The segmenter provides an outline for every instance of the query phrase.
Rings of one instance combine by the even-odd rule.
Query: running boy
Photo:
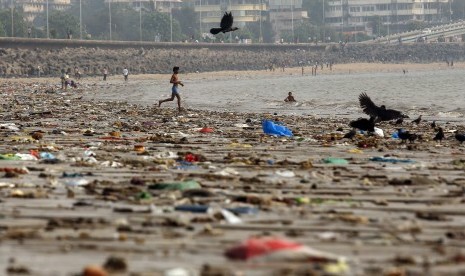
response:
[[[178,77],[179,67],[175,66],[177,67],[173,67],[173,75],[171,76],[170,83],[172,83],[173,84],[172,89],[172,93],[171,98],[169,98],[162,100],[159,101],[159,108],[163,102],[172,101],[173,101],[175,97],[177,98],[178,108],[179,111],[181,111],[181,98],[178,89],[178,85],[184,86],[184,84],[180,81]]]

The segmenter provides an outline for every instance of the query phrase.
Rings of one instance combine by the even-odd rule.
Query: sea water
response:
[[[346,117],[350,118],[365,117],[359,105],[358,98],[360,93],[367,93],[376,104],[401,111],[413,118],[421,114],[424,119],[452,121],[463,121],[465,112],[465,69],[448,69],[410,72],[389,72],[346,74],[324,74],[316,76],[295,74],[296,75],[275,75],[251,74],[247,76],[236,76],[189,80],[189,75],[180,76],[185,82],[185,86],[180,88],[184,106],[189,108],[233,112],[246,112],[273,113],[293,115],[310,115],[326,117]],[[170,86],[168,82],[137,81],[124,88],[125,92],[112,90],[106,93],[97,93],[96,97],[103,99],[115,99],[144,104],[157,104],[160,99],[170,97]],[[291,90],[297,102],[293,103],[287,103],[283,101]],[[176,107],[175,102],[164,103],[162,107]]]

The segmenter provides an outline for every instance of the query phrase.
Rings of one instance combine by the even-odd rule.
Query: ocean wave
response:
[[[460,112],[457,112],[454,111],[450,112],[439,112],[434,115],[441,118],[459,118],[464,117],[464,114]]]

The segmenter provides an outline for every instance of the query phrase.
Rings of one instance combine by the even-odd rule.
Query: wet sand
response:
[[[33,275],[70,275],[81,272],[90,264],[103,265],[109,256],[122,257],[128,269],[118,271],[123,275],[161,275],[169,268],[180,268],[207,275],[205,263],[220,270],[225,275],[297,275],[321,270],[312,263],[277,261],[271,263],[233,262],[222,256],[225,250],[251,236],[274,236],[285,237],[314,248],[348,257],[350,270],[345,275],[464,275],[465,216],[463,194],[465,179],[463,155],[465,150],[448,131],[464,128],[460,123],[442,124],[447,136],[441,144],[431,140],[435,133],[428,121],[415,125],[406,121],[403,127],[423,136],[423,141],[402,144],[398,139],[358,136],[352,140],[341,138],[349,130],[347,118],[330,119],[317,116],[279,116],[261,113],[229,113],[188,109],[179,114],[171,103],[161,108],[118,101],[118,96],[111,102],[87,100],[103,86],[94,79],[84,80],[85,89],[64,93],[51,89],[46,79],[19,79],[2,81],[1,129],[0,168],[6,173],[0,182],[0,272],[27,270]],[[260,121],[265,118],[281,122],[295,133],[293,138],[264,136]],[[153,189],[155,184],[195,179],[202,188],[183,192]],[[244,223],[231,225],[218,212],[219,208],[248,207],[259,212],[252,214],[238,214]],[[206,205],[216,208],[210,213],[175,212],[174,207],[181,205]],[[219,72],[214,74],[188,74],[191,79],[228,78],[245,72]],[[38,160],[9,160],[14,153],[38,155]],[[130,80],[152,78],[165,82],[167,75],[153,76],[130,76]],[[387,134],[393,133],[398,126],[383,122],[380,126]],[[349,164],[324,163],[325,158],[344,158]],[[350,66],[356,72],[375,70],[371,65]],[[369,160],[381,156],[398,162],[378,162]],[[123,84],[118,80],[110,80],[108,90]],[[398,65],[387,65],[383,70],[399,70]],[[421,67],[405,67],[412,71],[438,65]],[[211,128],[214,132],[198,132],[205,127]],[[274,74],[278,72],[254,72],[254,74]],[[299,67],[288,73],[300,74]],[[337,71],[347,67],[338,64]],[[187,162],[194,156],[199,161]]]
[[[355,63],[333,64],[333,70],[329,70],[325,65],[323,70],[318,67],[317,75],[321,74],[325,75],[332,74],[357,74],[371,72],[400,72],[404,69],[410,72],[432,70],[444,70],[450,68],[445,62],[441,63],[400,63],[396,64],[390,63]],[[188,80],[194,80],[216,78],[234,78],[238,76],[256,76],[269,75],[273,76],[286,75],[301,75],[301,67],[297,67],[285,68],[284,73],[281,68],[277,67],[274,71],[266,70],[222,71],[199,73],[191,73],[185,74],[181,69],[180,73],[184,76],[188,76]],[[44,83],[59,82],[59,78],[43,77],[41,78],[10,78],[9,81],[14,82],[28,83],[33,82]],[[146,74],[130,75],[129,80],[166,80],[167,74]],[[121,75],[110,75],[108,81],[110,84],[123,82],[122,72]],[[84,77],[81,82],[86,84],[101,80],[102,77]],[[465,68],[465,63],[461,62],[455,62],[453,68],[461,69]],[[310,66],[304,66],[304,75],[311,75],[312,70]]]

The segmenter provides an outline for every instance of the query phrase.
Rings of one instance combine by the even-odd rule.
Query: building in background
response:
[[[15,8],[19,8],[23,10],[25,17],[28,22],[32,22],[39,14],[45,12],[46,8],[47,0],[0,0],[0,7],[5,8],[11,8],[11,4],[15,6]],[[48,0],[49,10],[65,10],[71,6],[71,0]]]
[[[279,34],[284,31],[291,31],[297,26],[304,21],[308,19],[307,11],[302,11],[302,0],[269,0],[269,14],[271,23],[275,32]]]
[[[441,21],[444,13],[442,9],[449,4],[451,0],[326,0],[325,19],[325,24],[334,27],[339,28],[344,32],[348,32],[365,31],[370,22],[375,18],[383,25],[395,25],[404,24],[412,20],[434,22]]]
[[[218,27],[224,12],[228,11],[232,12],[234,19],[234,25],[243,28],[247,22],[258,22],[266,19],[267,5],[266,0],[194,0],[194,11],[198,14],[200,21],[199,23],[203,32],[208,32],[209,29],[213,27]]]
[[[171,8],[172,9],[176,9],[181,7],[183,1],[181,0],[127,0],[111,0],[112,5],[114,3],[126,3],[132,5],[135,9],[139,9],[141,7],[148,10],[152,11],[156,11],[165,13],[169,13]],[[106,0],[103,2],[108,3],[110,0]]]

